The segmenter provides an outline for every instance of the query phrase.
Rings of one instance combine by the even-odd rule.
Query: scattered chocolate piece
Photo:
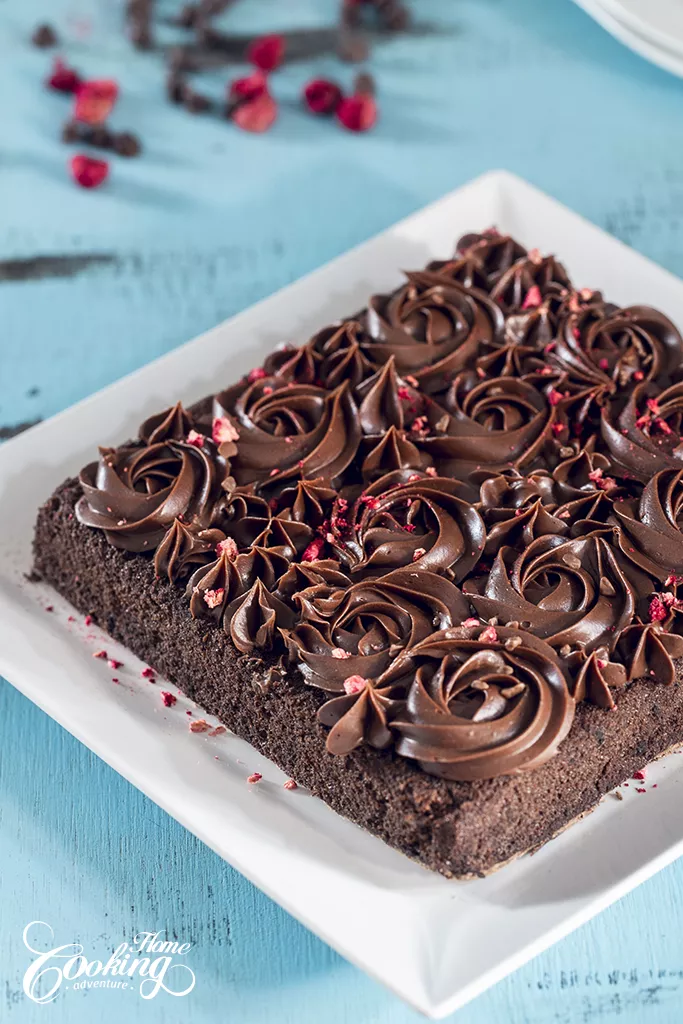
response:
[[[141,144],[137,136],[130,132],[120,132],[113,135],[113,148],[116,153],[122,157],[131,158],[139,155],[142,148]]]
[[[128,0],[126,13],[128,24],[129,37],[136,48],[144,50],[152,48],[153,42],[151,27],[154,0]]]
[[[375,81],[372,75],[366,72],[362,72],[357,75],[354,82],[353,92],[357,95],[361,95],[374,96],[376,91]]]
[[[51,25],[45,23],[36,27],[32,35],[31,40],[32,44],[38,48],[49,48],[58,44],[58,37],[56,32]]]
[[[340,59],[349,63],[360,63],[367,59],[370,51],[369,44],[365,36],[360,32],[343,25],[339,28],[337,49]]]
[[[207,112],[211,107],[211,100],[204,95],[197,92],[187,85],[183,88],[181,102],[188,111],[193,114],[199,114]]]

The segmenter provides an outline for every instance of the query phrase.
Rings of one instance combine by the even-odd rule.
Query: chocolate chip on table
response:
[[[367,95],[374,96],[376,90],[375,81],[372,75],[368,73],[360,73],[355,78],[353,90],[354,94]]]
[[[337,49],[340,59],[350,63],[360,63],[368,58],[370,50],[369,45],[364,35],[358,31],[343,25],[339,29]]]
[[[56,32],[51,25],[45,23],[36,27],[32,35],[31,40],[32,44],[39,48],[49,48],[57,45],[59,40]]]
[[[129,158],[137,156],[142,150],[141,144],[137,136],[130,132],[120,132],[113,135],[113,149],[120,156]]]
[[[207,112],[211,106],[211,100],[207,97],[199,93],[185,85],[181,101],[189,113],[197,114]]]

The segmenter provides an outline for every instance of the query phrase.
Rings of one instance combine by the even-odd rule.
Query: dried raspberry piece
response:
[[[537,308],[541,305],[542,301],[541,291],[537,285],[533,285],[527,292],[527,293],[522,304],[522,310]]]
[[[247,779],[248,784],[256,784],[262,780],[262,774],[258,772],[253,772]]]
[[[649,607],[649,617],[651,622],[665,621],[667,615],[667,611],[665,605],[659,596],[654,596],[650,602]]]
[[[283,784],[283,788],[290,791],[298,789],[297,783],[292,779],[290,779]]]
[[[472,628],[476,627],[480,625],[480,620],[474,617],[470,617],[463,621],[461,625],[466,628]]]
[[[346,660],[352,657],[351,653],[346,651],[341,648],[337,647],[331,649],[331,655],[334,659],[341,660]]]
[[[557,406],[562,399],[562,394],[555,388],[551,387],[548,392],[548,400],[551,406]]]
[[[188,433],[186,439],[186,443],[199,448],[203,448],[205,440],[204,435],[192,429]]]
[[[197,719],[190,723],[189,726],[190,731],[194,733],[200,733],[208,731],[210,729],[210,725],[203,719]]]
[[[303,100],[310,111],[317,115],[331,115],[336,111],[343,97],[340,87],[332,81],[325,79],[314,79],[305,86],[303,93]]]
[[[106,180],[109,170],[109,164],[105,161],[100,160],[81,154],[77,154],[70,159],[70,167],[72,176],[77,184],[84,188],[97,188]]]
[[[177,702],[177,697],[173,694],[167,691],[161,691],[161,695],[164,706],[169,707],[173,707]]]
[[[236,442],[240,436],[238,431],[227,417],[218,417],[213,420],[212,429],[212,438],[216,444],[220,444],[230,442]]]
[[[262,367],[256,367],[251,370],[248,375],[248,379],[249,383],[255,383],[257,380],[265,378],[267,375],[265,369]]]
[[[142,678],[151,679],[155,679],[155,671],[152,667],[147,667],[142,670],[141,674]]]
[[[256,71],[250,75],[235,80],[229,85],[228,94],[228,103],[249,102],[260,98],[267,93],[267,80],[261,71]]]
[[[81,85],[81,80],[80,76],[76,70],[66,65],[64,61],[57,57],[54,62],[51,73],[46,82],[47,87],[56,91],[67,93],[75,93]]]
[[[646,769],[642,769],[634,772],[632,778],[635,780],[643,781],[646,777]]]
[[[267,35],[253,41],[248,48],[247,59],[258,68],[267,72],[275,70],[283,61],[285,50],[285,42],[283,37],[279,35]]]
[[[98,659],[107,660],[107,651],[103,649],[93,652],[92,657]]]
[[[238,546],[233,538],[227,538],[224,540],[219,542],[216,547],[216,552],[219,556],[225,554],[231,562],[236,558],[239,552]]]
[[[349,695],[361,692],[367,685],[368,680],[358,674],[354,674],[346,678],[343,684],[345,692]]]
[[[77,90],[74,108],[74,119],[90,124],[102,124],[108,117],[112,111],[118,97],[118,84],[113,80],[95,80],[82,83]]]
[[[213,737],[217,736],[222,735],[227,732],[226,726],[220,724],[209,731],[209,736]]]
[[[203,599],[207,606],[211,609],[218,607],[222,604],[225,596],[225,592],[224,588],[219,588],[214,590],[206,590],[203,595]]]
[[[257,99],[237,104],[232,113],[232,120],[243,130],[253,133],[261,133],[267,131],[273,124],[277,117],[277,104],[270,94],[266,92]]]
[[[302,562],[313,562],[319,559],[325,543],[325,537],[318,537],[311,541],[311,542],[306,548],[302,556]]]
[[[123,662],[114,658],[110,658],[107,662],[109,667],[113,670],[116,670],[123,666]]]
[[[492,643],[498,641],[498,635],[496,630],[494,626],[487,626],[480,634],[478,638],[480,641]]]
[[[378,114],[376,101],[372,95],[364,94],[355,94],[341,100],[336,111],[336,116],[343,127],[350,131],[357,132],[363,132],[372,128],[376,123]]]

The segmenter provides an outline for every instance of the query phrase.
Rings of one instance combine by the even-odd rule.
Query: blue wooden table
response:
[[[683,83],[649,66],[610,39],[568,0],[412,0],[423,30],[418,37],[396,39],[377,47],[370,62],[380,86],[381,122],[371,136],[352,136],[306,116],[296,105],[302,83],[315,74],[339,76],[349,85],[353,72],[330,56],[288,66],[277,77],[280,120],[267,137],[249,137],[216,118],[193,117],[165,104],[159,58],[130,52],[120,33],[122,4],[107,0],[1,0],[0,5],[0,259],[14,260],[0,282],[0,434],[62,408],[202,331],[487,168],[504,166],[522,175],[678,274],[683,274]],[[320,942],[0,679],[0,1019],[11,1024],[120,1024],[263,1024],[409,1023],[418,1017]],[[460,1012],[458,1024],[623,1021],[680,1022],[683,1005],[683,865],[675,865]],[[194,944],[187,958],[197,976],[196,989],[184,1000],[162,994],[149,1002],[114,992],[64,992],[48,1007],[36,1006],[22,994],[22,977],[30,959],[21,939],[24,926],[37,918],[52,924],[57,942],[81,941],[94,958],[141,930],[155,930]],[[116,160],[108,186],[92,194],[76,188],[65,173],[68,151],[58,138],[69,104],[40,87],[51,57],[27,44],[31,28],[47,18],[69,38],[65,53],[87,76],[114,76],[123,87],[114,125],[140,133],[146,151],[139,160]],[[254,31],[331,23],[337,0],[246,0],[229,15],[235,30]],[[227,72],[207,76],[206,90],[219,97]],[[31,262],[36,255],[59,257],[48,265]]]

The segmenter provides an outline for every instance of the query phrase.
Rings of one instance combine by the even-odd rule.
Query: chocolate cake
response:
[[[416,271],[393,294],[372,296],[362,313],[323,329],[300,348],[281,347],[243,379],[186,410],[180,403],[144,421],[135,440],[100,451],[99,458],[61,486],[38,513],[34,570],[72,603],[340,813],[428,867],[457,878],[485,873],[551,838],[637,769],[683,740],[683,540],[683,339],[668,317],[646,306],[616,307],[595,290],[574,288],[562,264],[492,230],[462,237],[452,258]]]

